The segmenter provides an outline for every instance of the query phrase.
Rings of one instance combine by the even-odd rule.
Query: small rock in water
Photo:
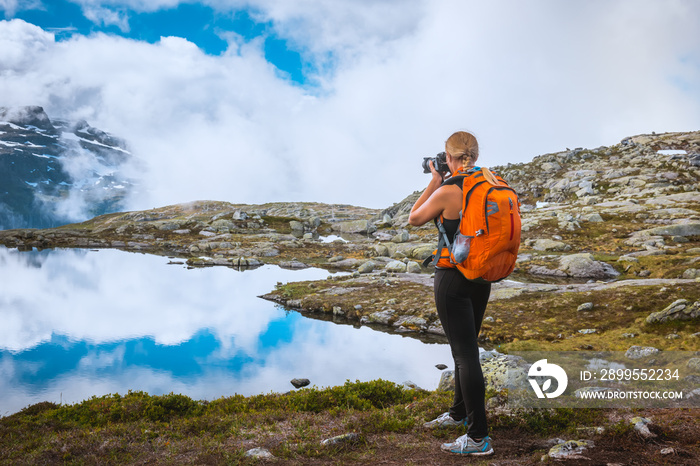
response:
[[[440,370],[443,370],[447,368],[448,366],[444,364],[437,364],[435,367]]]
[[[301,388],[309,385],[310,383],[309,379],[303,378],[295,378],[290,381],[292,385],[296,388]]]

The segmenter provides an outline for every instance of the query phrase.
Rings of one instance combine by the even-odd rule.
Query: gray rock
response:
[[[638,432],[642,437],[647,438],[652,438],[657,436],[651,432],[648,427],[652,422],[650,419],[642,417],[633,417],[630,422],[634,426],[634,430]]]
[[[292,231],[304,231],[304,226],[302,222],[294,220],[293,220],[289,222],[290,227]]]
[[[368,220],[357,220],[353,221],[339,222],[332,225],[332,230],[341,232],[342,233],[366,234],[370,234],[376,231],[376,227]]]
[[[264,459],[273,459],[274,457],[269,450],[260,447],[256,447],[245,452],[245,456],[250,457]]]
[[[560,241],[556,241],[551,239],[538,239],[534,241],[532,248],[539,251],[567,251],[571,249],[570,246]]]
[[[361,438],[359,434],[355,433],[348,433],[340,435],[327,439],[321,441],[321,446],[335,446],[345,444],[349,444],[358,442]]]
[[[290,261],[282,261],[278,264],[281,268],[294,269],[301,269],[310,267],[308,265],[296,260],[292,260]]]
[[[387,257],[390,256],[390,251],[389,249],[386,245],[380,244],[373,246],[373,248],[377,256],[383,257]]]
[[[385,269],[387,272],[396,273],[401,273],[406,272],[407,267],[405,263],[397,260],[395,260],[386,265]]]
[[[682,273],[682,278],[687,279],[695,279],[700,278],[700,269],[691,268],[686,270]]]
[[[585,450],[594,446],[592,441],[584,440],[570,440],[554,446],[548,451],[548,456],[556,460],[569,460],[588,459],[582,454]]]
[[[396,311],[392,309],[387,309],[389,310],[379,311],[375,312],[367,316],[370,323],[378,323],[388,325],[393,321],[395,317]]]
[[[301,388],[309,385],[310,384],[310,380],[305,378],[295,378],[290,381],[290,382],[296,389]]]
[[[375,269],[376,265],[373,261],[366,261],[358,268],[358,272],[362,274],[369,273],[370,273]]]
[[[485,382],[487,389],[491,389],[498,391],[512,389],[518,389],[524,386],[529,386],[526,380],[530,365],[521,357],[499,353],[495,351],[485,351],[480,354],[480,361]]]
[[[588,303],[584,303],[579,306],[578,305],[577,311],[580,312],[589,311],[593,309],[594,307],[594,303],[590,302],[586,302]]]
[[[688,360],[687,367],[692,370],[696,372],[700,372],[700,358],[692,358]]]
[[[662,311],[652,313],[646,318],[646,322],[649,323],[666,322],[676,320],[688,320],[700,318],[700,300],[692,304],[686,299],[680,299],[675,301]]]
[[[444,364],[438,364],[435,366],[438,370],[442,370],[441,371],[447,368],[448,366]]]
[[[658,227],[643,231],[643,234],[651,236],[657,235],[666,236],[681,236],[685,237],[690,236],[700,236],[700,222],[690,222],[688,223],[671,225]]]
[[[407,265],[407,270],[405,270],[409,273],[421,273],[421,266],[417,263],[413,261],[409,261]]]
[[[593,256],[587,252],[580,254],[575,254],[561,257],[559,261],[559,269],[571,276],[577,278],[588,278],[601,279],[614,278],[620,275],[613,267],[606,263],[594,260]]]
[[[592,214],[588,214],[584,215],[581,216],[581,220],[591,222],[604,222],[604,220],[599,213],[592,213]]]
[[[562,277],[567,277],[567,275],[564,271],[557,269],[551,269],[545,266],[534,265],[529,268],[528,271],[530,274],[539,275],[557,276]]]
[[[390,240],[395,243],[404,243],[408,241],[409,241],[409,235],[408,231],[404,230],[403,230],[391,238],[393,239]]]
[[[432,255],[432,254],[435,249],[435,245],[423,245],[421,246],[417,246],[410,251],[410,257],[416,259],[420,260],[424,260]]]
[[[660,350],[656,348],[652,347],[645,347],[634,345],[629,348],[626,352],[625,355],[627,358],[635,360],[645,358],[652,355],[657,354]]]
[[[441,375],[439,383],[437,389],[439,391],[450,391],[454,392],[455,383],[454,380],[454,371],[450,370],[448,371],[443,371]]]
[[[408,329],[415,330],[421,330],[427,327],[427,322],[424,318],[415,316],[402,316],[394,322],[393,326],[398,327],[404,327]]]

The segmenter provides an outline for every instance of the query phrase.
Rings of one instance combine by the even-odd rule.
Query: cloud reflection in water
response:
[[[76,402],[94,395],[142,390],[152,394],[183,393],[195,399],[211,399],[236,393],[247,394],[289,391],[291,377],[307,377],[318,387],[342,384],[347,380],[385,379],[400,383],[409,379],[426,388],[435,388],[440,374],[433,365],[451,361],[448,345],[426,344],[415,339],[303,317],[256,297],[273,289],[277,282],[324,279],[329,273],[321,269],[287,270],[272,266],[244,272],[221,267],[187,270],[183,265],[168,265],[165,257],[114,251],[62,250],[25,253],[0,247],[0,320],[0,415],[6,415],[38,401]]]

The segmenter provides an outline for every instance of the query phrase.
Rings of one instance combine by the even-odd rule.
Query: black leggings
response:
[[[455,365],[455,394],[453,404],[449,411],[454,420],[468,419],[468,434],[475,439],[480,439],[488,435],[488,429],[485,410],[485,384],[479,358],[477,340],[492,285],[470,282],[456,269],[436,269],[434,283],[435,299],[438,315],[450,345]]]

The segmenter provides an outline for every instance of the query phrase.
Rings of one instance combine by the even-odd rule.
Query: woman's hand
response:
[[[435,169],[433,162],[429,160],[429,166],[431,170],[431,180],[426,188],[414,205],[409,216],[409,224],[415,226],[419,226],[436,217],[443,211],[442,200],[440,196],[432,196],[440,187],[443,181],[443,175]]]
[[[431,184],[438,182],[438,187],[444,180],[444,174],[437,171],[432,160],[430,160],[429,163],[429,167],[431,171],[432,178],[431,180]]]

